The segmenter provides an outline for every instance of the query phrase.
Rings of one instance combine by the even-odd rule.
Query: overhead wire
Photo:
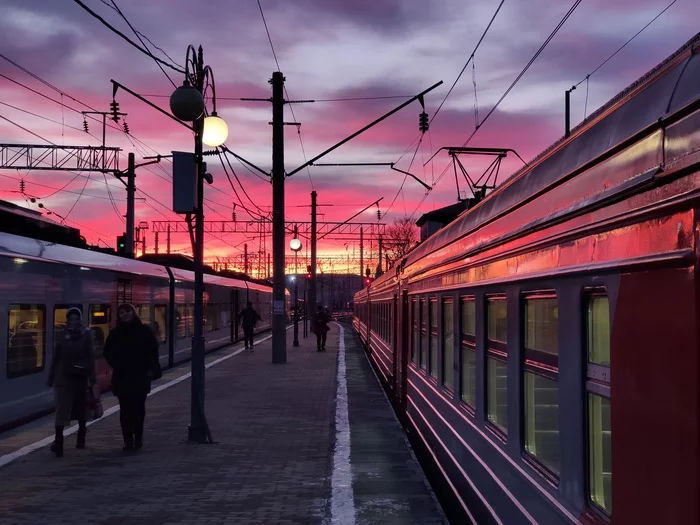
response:
[[[478,131],[495,111],[501,103],[529,69],[556,35],[580,4],[582,0],[575,0],[574,3],[530,60],[496,103],[490,110],[481,122],[479,123],[474,131],[461,147],[466,147]]]
[[[133,26],[118,6],[115,0],[110,0],[114,8],[126,23],[139,40],[143,46],[154,60],[156,64],[174,88],[178,87],[166,72],[162,66],[156,58],[150,51],[147,46],[144,42],[139,33]]]
[[[650,21],[607,58],[603,62],[576,84],[573,87],[577,87],[598,71],[621,51],[638,36],[660,17],[678,1],[674,0],[660,12]]]
[[[186,74],[185,70],[167,62],[157,57],[147,50],[141,47],[127,36],[107,22],[107,21],[91,9],[83,2],[80,0],[73,0],[76,3],[92,16],[98,20],[111,31],[119,36],[132,46],[147,56],[175,71],[182,74]]]
[[[280,67],[266,20],[260,0],[257,1],[266,32],[277,68],[278,73],[280,71]],[[297,125],[297,132],[305,164],[307,163],[307,158],[301,134],[300,125]],[[306,169],[312,190],[314,190],[314,186],[309,166],[307,165]],[[292,104],[287,104],[290,110],[294,122],[298,122],[296,118]],[[286,85],[283,86],[285,96],[288,101],[291,99],[288,93]]]

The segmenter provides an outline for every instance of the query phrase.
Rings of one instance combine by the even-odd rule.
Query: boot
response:
[[[76,449],[85,449],[86,433],[87,429],[86,428],[86,422],[79,422],[79,428],[77,434]]]
[[[63,432],[63,426],[58,426],[58,424],[55,428],[55,439],[53,443],[50,448],[51,452],[57,457],[63,457],[63,443],[64,439]]]

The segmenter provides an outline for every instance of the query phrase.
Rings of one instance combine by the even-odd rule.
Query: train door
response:
[[[231,290],[230,318],[231,342],[237,342],[239,333],[238,332],[239,327],[238,318],[239,290],[233,289],[235,290]]]

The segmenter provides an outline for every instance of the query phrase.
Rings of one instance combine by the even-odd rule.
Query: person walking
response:
[[[261,317],[253,307],[253,303],[249,300],[246,307],[239,313],[238,318],[241,323],[244,333],[245,349],[250,349],[251,353],[253,350],[253,342],[254,330],[258,320],[261,320]]]
[[[145,400],[151,388],[151,381],[162,377],[158,352],[159,345],[150,327],[141,321],[132,305],[122,303],[118,308],[118,322],[116,327],[109,332],[104,349],[104,358],[112,369],[112,392],[118,399],[120,410],[120,421],[124,444],[123,451],[138,450],[142,448],[145,416]]]
[[[63,429],[74,420],[78,419],[79,429],[77,435],[76,448],[81,449],[85,448],[86,432],[87,391],[96,381],[94,347],[91,331],[83,326],[81,310],[77,308],[70,308],[66,314],[66,327],[56,333],[47,386],[53,387],[56,410],[55,419],[55,439],[50,449],[56,457],[62,457],[64,440]]]
[[[313,320],[313,331],[316,335],[317,339],[317,351],[320,352],[325,351],[326,340],[327,338],[327,333],[330,329],[327,324],[331,319],[320,303],[317,307],[317,311],[314,315]]]

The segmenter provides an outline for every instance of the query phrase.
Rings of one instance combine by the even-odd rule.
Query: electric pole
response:
[[[311,194],[311,275],[309,295],[310,315],[315,314],[317,303],[317,279],[316,275],[317,249],[317,195],[316,191],[312,191]]]
[[[272,73],[272,99],[273,125],[272,163],[273,223],[273,308],[272,331],[272,363],[281,364],[286,363],[285,275],[285,235],[284,190],[285,177],[284,164],[284,121],[283,117],[284,99],[283,92],[285,79],[280,70]]]
[[[125,250],[128,257],[135,258],[134,238],[135,226],[135,157],[134,153],[129,153],[128,156],[127,183],[126,187],[127,197],[126,225],[125,240]]]

